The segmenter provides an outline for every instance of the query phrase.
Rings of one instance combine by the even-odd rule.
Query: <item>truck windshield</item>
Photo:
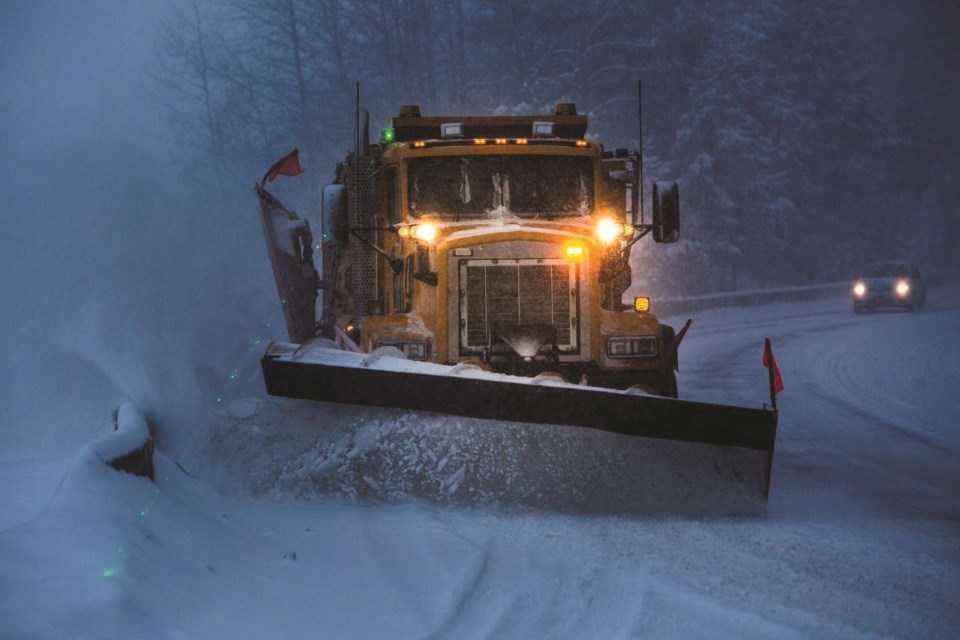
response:
[[[452,156],[417,158],[410,161],[408,168],[408,188],[409,208],[413,217],[426,215],[443,219],[498,217],[546,218],[589,214],[593,206],[593,166],[591,158],[541,155],[505,155],[501,156]]]

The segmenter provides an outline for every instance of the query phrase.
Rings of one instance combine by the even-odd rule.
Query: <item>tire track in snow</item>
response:
[[[811,311],[810,304],[772,305],[768,310],[723,310],[717,322],[692,335],[685,360],[693,363],[681,378],[681,395],[715,402],[755,404],[766,392],[766,371],[758,364],[762,337],[770,336],[787,389],[779,398],[781,417],[771,491],[772,508],[784,490],[806,485],[808,490],[849,489],[871,509],[893,509],[902,517],[922,517],[954,526],[960,516],[956,488],[960,486],[955,435],[960,424],[960,404],[953,397],[960,384],[960,341],[955,328],[960,326],[957,286],[936,288],[932,308],[918,313],[881,313],[865,316],[855,315],[835,300],[822,301]],[[914,401],[926,387],[933,390],[920,402]],[[922,371],[922,376],[908,376],[913,371]]]

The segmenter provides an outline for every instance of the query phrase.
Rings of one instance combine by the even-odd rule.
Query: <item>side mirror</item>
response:
[[[678,241],[680,236],[680,221],[679,190],[677,182],[655,182],[653,186],[653,240],[658,243],[672,243]]]

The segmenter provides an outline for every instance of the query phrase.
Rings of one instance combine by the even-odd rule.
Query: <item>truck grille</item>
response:
[[[557,345],[562,351],[577,352],[577,269],[565,260],[533,259],[501,259],[497,260],[470,260],[460,262],[460,307],[461,351],[474,352],[490,344],[489,329],[499,325],[549,325],[555,328]]]

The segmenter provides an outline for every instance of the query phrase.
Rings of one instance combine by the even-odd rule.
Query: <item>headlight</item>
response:
[[[858,297],[863,297],[867,290],[865,284],[861,282],[858,282],[854,285],[853,290],[854,294]]]
[[[638,337],[625,337],[609,338],[607,341],[607,352],[610,357],[617,358],[650,357],[657,355],[657,344],[655,336],[640,336]]]
[[[896,292],[900,297],[905,296],[909,293],[910,289],[910,284],[906,281],[902,280],[897,283],[895,288]]]
[[[432,242],[436,236],[436,228],[433,224],[427,223],[411,226],[411,236],[417,239],[427,242]]]
[[[624,235],[624,225],[609,218],[602,218],[597,224],[596,229],[596,234],[603,244],[610,244]]]
[[[430,243],[436,238],[437,230],[435,226],[429,222],[410,226],[402,225],[395,227],[397,233],[400,238],[412,238],[424,241]]]
[[[417,339],[378,339],[375,343],[375,348],[379,348],[385,346],[392,346],[403,352],[406,357],[411,360],[426,360],[428,355],[428,345],[427,340]]]

